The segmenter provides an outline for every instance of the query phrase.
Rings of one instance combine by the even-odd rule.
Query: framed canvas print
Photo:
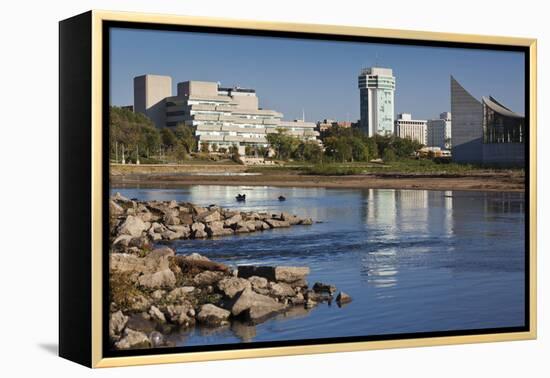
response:
[[[91,11],[60,22],[60,356],[87,366],[99,367],[526,339],[536,338],[536,132],[536,40],[528,39],[346,27]]]

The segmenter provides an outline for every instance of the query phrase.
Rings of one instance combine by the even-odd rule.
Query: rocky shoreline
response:
[[[154,201],[142,202],[124,197],[117,193],[110,201],[110,308],[109,337],[113,349],[129,349],[171,346],[168,335],[197,327],[210,328],[226,327],[230,325],[254,326],[276,316],[299,308],[310,309],[321,303],[333,303],[333,299],[340,307],[352,299],[332,285],[318,282],[309,288],[307,278],[310,272],[308,267],[276,266],[241,266],[233,267],[214,261],[195,253],[177,254],[167,246],[158,246],[159,243],[168,243],[172,240],[186,238],[207,238],[269,230],[275,228],[302,225],[311,225],[314,221],[285,213],[265,213],[230,211],[213,205],[206,208],[187,203]]]

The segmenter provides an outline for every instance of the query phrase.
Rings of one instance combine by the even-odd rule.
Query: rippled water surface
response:
[[[343,308],[323,304],[309,311],[299,308],[254,327],[238,323],[221,329],[197,329],[173,338],[178,345],[223,344],[237,342],[303,339],[524,326],[524,287],[525,232],[524,195],[518,193],[399,190],[249,187],[197,185],[188,187],[157,189],[142,187],[112,188],[126,196],[147,200],[170,200],[187,201],[202,205],[217,204],[228,208],[285,211],[322,222],[309,226],[300,226],[208,240],[184,240],[175,242],[173,246],[180,253],[196,252],[227,264],[302,265],[311,267],[309,282],[321,281],[333,284],[353,297],[353,302]],[[235,196],[239,193],[247,193],[247,203],[236,203]],[[282,194],[288,199],[282,203],[276,199]]]

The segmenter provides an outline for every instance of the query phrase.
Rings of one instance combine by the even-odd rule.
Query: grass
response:
[[[283,165],[274,166],[252,167],[248,168],[247,172],[270,174],[280,173],[330,176],[339,176],[365,174],[386,174],[391,175],[401,174],[420,175],[424,174],[437,175],[469,175],[478,173],[505,172],[511,171],[520,172],[524,171],[520,169],[509,169],[479,166],[467,164],[447,163],[438,163],[428,159],[402,159],[392,162],[382,163],[357,162],[313,164],[298,162],[290,162]]]

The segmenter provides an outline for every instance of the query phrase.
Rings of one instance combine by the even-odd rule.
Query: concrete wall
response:
[[[215,82],[191,81],[184,82],[178,83],[177,88],[177,96],[182,97],[186,96],[207,97],[214,97],[218,96],[218,84]]]
[[[482,163],[483,158],[482,153],[482,104],[469,93],[451,76],[451,113],[453,118],[452,153],[454,161],[462,163]]]
[[[171,77],[167,76],[153,75],[143,75],[134,78],[134,111],[137,113],[142,113],[148,116],[154,123],[158,127],[164,127],[166,122],[165,98],[172,96],[172,84]]]

